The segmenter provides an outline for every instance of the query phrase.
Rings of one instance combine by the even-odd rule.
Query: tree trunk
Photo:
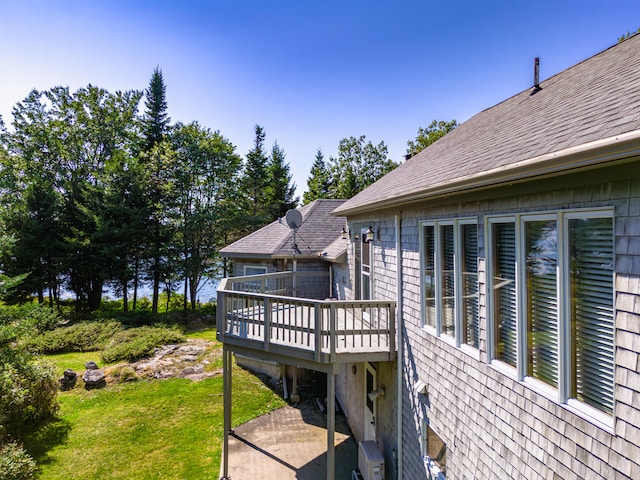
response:
[[[134,270],[134,284],[133,301],[132,308],[134,312],[136,310],[137,300],[137,295],[139,279],[139,262],[138,258],[135,259]]]
[[[156,261],[155,269],[153,275],[153,283],[152,306],[152,315],[157,316],[158,310],[159,292],[160,276],[159,272],[157,270],[158,266],[158,262]]]
[[[183,310],[186,311],[187,311],[188,307],[188,300],[187,296],[188,292],[188,279],[189,278],[185,277],[184,282],[184,291],[183,306]]]
[[[190,296],[191,310],[195,312],[196,311],[197,301],[197,290],[198,284],[199,282],[197,278],[191,278],[190,281]]]
[[[103,282],[99,281],[90,282],[87,298],[88,307],[90,311],[94,311],[100,309],[101,301]]]
[[[123,312],[126,313],[128,312],[128,283],[129,282],[125,281],[122,286],[123,296]]]

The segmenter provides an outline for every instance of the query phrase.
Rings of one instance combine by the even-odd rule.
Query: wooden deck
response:
[[[316,364],[330,364],[357,361],[389,361],[395,359],[395,301],[353,301],[319,300],[254,292],[227,290],[228,284],[223,283],[218,290],[218,339],[231,349],[256,354],[263,358],[272,357],[277,360],[310,362]],[[261,290],[255,286],[268,284],[267,278],[253,278],[244,285],[250,285],[252,289]],[[299,279],[298,284],[305,283]]]

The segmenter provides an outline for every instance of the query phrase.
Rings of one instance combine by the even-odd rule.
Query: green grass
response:
[[[197,382],[181,379],[146,381],[114,385],[101,390],[86,391],[79,387],[59,394],[60,408],[59,420],[51,424],[28,441],[24,446],[35,458],[41,469],[40,479],[45,480],[77,478],[88,479],[187,479],[192,480],[218,478],[223,430],[223,380],[221,376]],[[232,411],[234,425],[238,425],[284,405],[284,401],[263,384],[259,378],[239,368],[235,368],[233,375],[234,402]],[[83,371],[85,361],[95,359],[95,353],[62,354],[50,356],[61,372],[66,368]]]
[[[46,358],[52,362],[56,367],[56,372],[60,377],[65,369],[71,369],[78,373],[83,372],[85,369],[84,364],[89,361],[95,361],[101,368],[107,366],[100,361],[100,352],[73,352],[69,353],[63,353],[46,355]]]
[[[204,329],[185,333],[186,338],[202,339],[216,342],[216,328],[211,328],[209,329]],[[218,344],[219,348],[222,348],[222,344]]]

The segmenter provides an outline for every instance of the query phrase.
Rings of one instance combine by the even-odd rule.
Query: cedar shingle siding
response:
[[[428,479],[423,454],[422,434],[425,419],[447,446],[447,479],[510,478],[541,479],[640,479],[640,155],[640,34],[540,83],[543,89],[530,97],[528,89],[489,109],[483,111],[338,208],[335,213],[346,216],[351,229],[370,224],[377,235],[373,249],[373,298],[396,299],[397,286],[395,214],[401,218],[402,311],[397,314],[403,321],[402,447],[403,451],[402,479]],[[614,413],[603,422],[572,406],[559,395],[540,388],[491,363],[488,328],[492,321],[488,300],[491,273],[486,271],[493,246],[487,245],[489,218],[562,212],[595,212],[607,211],[613,217]],[[454,220],[464,218],[478,221],[479,350],[469,349],[423,327],[421,254],[421,222]],[[379,382],[386,384],[387,397],[378,402],[378,446],[386,458],[386,478],[395,478],[398,437],[395,363],[378,364]],[[355,436],[361,436],[362,385],[350,385],[348,380],[339,383],[338,393],[347,397]],[[413,391],[418,378],[427,384],[428,397]],[[350,272],[355,272],[354,249],[348,249]],[[352,370],[346,366],[342,375],[352,377]]]

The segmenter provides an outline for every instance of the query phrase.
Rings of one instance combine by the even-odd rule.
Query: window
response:
[[[244,266],[244,274],[245,276],[258,275],[266,274],[267,272],[267,267],[265,266],[251,266],[248,265]]]
[[[558,386],[558,320],[557,275],[557,228],[555,219],[540,219],[524,220],[525,255],[526,301],[526,322],[527,356],[526,374],[531,377],[542,381],[554,387]]]
[[[569,306],[570,358],[569,376],[570,390],[568,396],[609,414],[613,413],[614,327],[613,288],[613,218],[591,218],[569,217],[567,221],[568,238],[567,273],[567,292],[572,300]]]
[[[430,478],[440,480],[446,479],[446,445],[443,441],[430,427],[427,420],[423,420],[422,425],[422,444],[423,458]]]
[[[423,313],[425,326],[435,329],[436,333],[450,337],[458,344],[464,343],[479,348],[478,299],[478,234],[477,219],[456,219],[424,223],[422,227]]]
[[[371,263],[372,257],[371,252],[372,242],[367,240],[366,239],[366,229],[363,228],[361,232],[361,267],[360,271],[361,279],[361,286],[360,299],[365,300],[371,299]]]
[[[491,267],[491,285],[493,305],[493,345],[494,358],[503,362],[513,367],[517,367],[517,327],[516,274],[516,247],[515,224],[511,221],[490,222],[489,236],[490,254],[493,261]]]
[[[584,211],[491,218],[488,222],[488,287],[491,316],[489,327],[491,358],[514,368],[518,378],[530,378],[543,383],[563,402],[579,402],[578,408],[597,409],[591,413],[597,419],[600,413],[613,414],[614,326],[613,293],[613,252],[614,237],[612,211]]]

